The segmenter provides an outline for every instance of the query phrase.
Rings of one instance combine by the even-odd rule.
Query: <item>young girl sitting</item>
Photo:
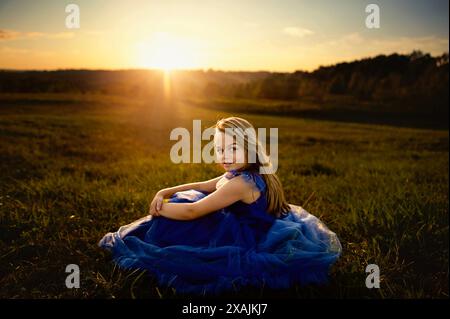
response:
[[[239,289],[248,286],[270,289],[288,288],[295,284],[304,285],[314,283],[319,284],[327,282],[329,268],[338,258],[341,252],[341,246],[336,234],[332,232],[318,219],[299,206],[287,204],[281,184],[276,174],[270,171],[270,162],[257,138],[243,134],[240,139],[225,138],[230,131],[238,135],[255,128],[243,118],[229,117],[218,121],[215,126],[214,144],[217,158],[225,170],[224,174],[208,181],[180,185],[158,191],[150,205],[149,215],[130,224],[120,227],[118,231],[106,234],[98,244],[102,247],[110,250],[116,263],[124,268],[145,269],[157,279],[159,285],[173,287],[177,293],[216,294]],[[252,150],[257,150],[254,163],[247,160]]]

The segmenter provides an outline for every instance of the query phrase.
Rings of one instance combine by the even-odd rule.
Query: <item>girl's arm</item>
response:
[[[228,206],[235,202],[245,198],[249,193],[253,191],[251,183],[246,182],[242,177],[238,176],[233,178],[217,190],[207,196],[196,202],[190,203],[164,203],[161,208],[156,214],[172,219],[181,220],[188,220],[195,219],[207,214]],[[154,210],[150,212],[152,215],[156,213]]]
[[[207,181],[199,182],[184,184],[173,187],[163,189],[157,192],[150,204],[150,213],[152,210],[156,210],[156,213],[161,209],[163,203],[163,199],[169,197],[174,193],[186,190],[193,189],[209,193],[215,191],[217,182],[224,176],[222,175]]]
[[[206,192],[210,193],[216,190],[216,185],[219,180],[224,176],[222,175],[215,178],[206,181],[190,183],[180,185],[160,190],[159,193],[164,197],[168,197],[177,192],[193,189],[200,191]]]

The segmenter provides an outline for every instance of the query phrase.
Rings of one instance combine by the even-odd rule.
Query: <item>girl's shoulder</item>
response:
[[[224,174],[224,175],[227,179],[231,179],[237,176],[242,176],[243,179],[248,182],[253,184],[260,192],[263,192],[266,188],[266,184],[263,177],[257,172],[245,170],[240,171],[236,170],[231,170]]]

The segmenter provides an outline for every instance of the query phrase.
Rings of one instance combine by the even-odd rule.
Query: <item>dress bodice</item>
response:
[[[256,189],[260,192],[260,196],[253,202],[249,204],[242,201],[238,201],[227,207],[226,210],[236,214],[240,221],[247,224],[252,225],[263,232],[267,231],[275,220],[275,217],[267,212],[268,202],[267,204],[266,191],[267,187],[263,177],[258,172],[246,171],[239,171],[233,170],[226,173],[225,178],[230,179],[241,175],[245,181],[253,184]]]

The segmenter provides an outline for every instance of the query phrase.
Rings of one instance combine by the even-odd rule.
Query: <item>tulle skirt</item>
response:
[[[264,228],[263,237],[256,226],[244,221],[238,214],[225,208],[194,220],[184,221],[160,217],[146,216],[130,224],[120,227],[118,231],[106,234],[99,242],[99,246],[111,251],[115,262],[120,266],[127,269],[141,269],[146,270],[157,279],[158,285],[174,288],[177,293],[183,293],[207,295],[216,295],[223,292],[238,291],[244,287],[254,287],[268,289],[279,289],[288,288],[295,284],[303,285],[312,284],[323,284],[327,282],[330,267],[338,258],[342,249],[338,237],[318,219],[299,206],[291,205],[290,212],[275,220],[268,228]],[[206,195],[196,191],[188,191],[174,194],[170,201],[175,202],[195,201]]]

